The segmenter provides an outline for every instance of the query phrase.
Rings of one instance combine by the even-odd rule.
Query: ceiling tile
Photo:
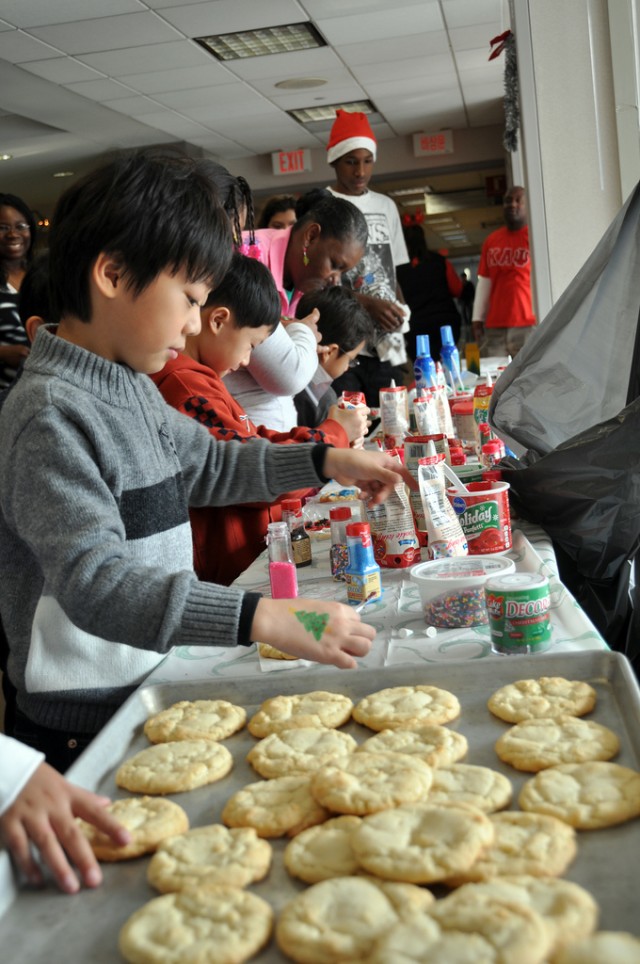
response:
[[[104,77],[96,80],[66,84],[67,89],[84,97],[100,102],[108,100],[112,100],[130,95],[131,91],[123,85],[109,78]]]
[[[397,38],[393,37],[361,43],[345,44],[339,43],[335,44],[336,53],[349,64],[355,66],[362,64],[381,63],[418,57],[425,57],[441,54],[448,47],[447,36],[444,29]]]
[[[366,86],[383,82],[404,79],[413,79],[425,82],[432,76],[445,75],[451,83],[456,84],[455,65],[449,53],[444,53],[437,56],[426,58],[411,58],[401,61],[396,60],[380,64],[361,65],[353,68],[353,74],[360,83]]]
[[[376,11],[364,17],[357,15],[318,19],[317,25],[330,44],[338,44],[357,43],[403,36],[443,29],[443,24],[439,4],[422,4],[411,7],[389,7],[383,11]]]
[[[194,121],[170,110],[165,111],[158,111],[154,113],[145,114],[144,119],[144,123],[179,137],[187,138],[191,140],[196,136],[201,136],[207,133],[206,128]]]
[[[353,14],[367,17],[373,11],[389,9],[389,0],[301,0],[301,5],[312,18],[316,20],[323,18],[344,16]],[[439,0],[402,0],[403,6],[432,4],[436,6]]]
[[[34,36],[59,48],[70,54],[84,54],[168,42],[178,39],[181,35],[152,11],[77,21],[73,23],[34,28],[30,31]]]
[[[94,18],[141,11],[147,7],[139,0],[108,0],[108,11],[105,11],[105,0],[81,0],[80,4],[75,0],[49,0],[45,3],[41,0],[2,0],[1,6],[3,15],[16,26],[25,28],[55,24],[70,23],[78,20],[80,13],[83,20]]]
[[[271,0],[267,3],[260,3],[255,0],[210,0],[206,2],[162,9],[162,16],[186,35],[192,37],[215,33],[232,32],[290,23],[302,22],[307,19],[302,13],[299,4],[292,0]]]
[[[365,91],[354,81],[347,78],[336,78],[336,82],[324,87],[305,91],[271,92],[268,96],[270,101],[284,110],[303,109],[330,103],[352,102],[367,99]]]
[[[151,44],[139,47],[83,55],[78,57],[82,62],[113,77],[155,71],[162,67],[168,69],[195,66],[210,62],[210,58],[200,46],[188,40],[165,43],[161,45]]]
[[[249,158],[254,156],[254,152],[212,132],[208,136],[200,138],[191,138],[190,142],[208,152],[228,163],[235,159]]]
[[[58,57],[58,58],[22,64],[23,69],[56,84],[69,84],[80,81],[101,78],[99,73],[76,60],[69,57]]]
[[[0,32],[0,58],[11,64],[20,64],[32,61],[38,61],[62,56],[62,52],[49,45],[38,40],[19,30]]]
[[[201,107],[207,107],[214,102],[221,112],[234,110],[241,104],[251,104],[253,109],[259,110],[261,106],[267,103],[264,97],[245,84],[237,82],[217,86],[212,90],[208,88],[202,88],[155,94],[154,99],[159,103],[174,110],[197,109]]]
[[[281,112],[273,105],[263,99],[259,101],[237,95],[238,99],[231,104],[226,98],[212,98],[209,105],[196,108],[185,108],[179,112],[205,125],[217,129],[217,124],[223,124],[226,131],[227,125],[232,126],[240,117],[245,124],[247,118],[257,116],[265,119],[268,115],[276,123],[282,116]]]
[[[505,0],[442,0],[442,9],[445,22],[449,28],[467,27],[471,25],[479,25],[493,22],[504,23],[503,31],[508,25],[508,9]]]
[[[153,94],[213,86],[231,82],[234,78],[223,66],[213,63],[168,70],[158,70],[146,73],[125,75],[118,78],[123,82],[142,93]]]
[[[156,113],[158,109],[158,104],[149,98],[143,96],[137,95],[105,101],[104,106],[137,119],[141,116],[144,120],[144,115]]]
[[[499,23],[495,22],[476,27],[466,27],[456,28],[449,31],[449,37],[452,47],[455,52],[471,49],[484,49],[487,62],[491,51],[490,41],[502,32]]]

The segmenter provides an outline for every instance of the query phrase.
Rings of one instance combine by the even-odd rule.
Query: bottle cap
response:
[[[339,506],[331,509],[329,514],[330,520],[337,521],[343,521],[351,518],[351,509],[346,506]]]
[[[502,481],[502,474],[501,470],[497,469],[490,470],[482,471],[482,482],[498,482]]]
[[[450,460],[452,465],[462,465],[466,464],[467,458],[462,448],[456,448],[450,450]]]
[[[370,527],[369,523],[355,522],[347,525],[346,530],[347,536],[361,536],[370,533]]]
[[[482,447],[482,452],[488,455],[493,454],[499,454],[501,451],[501,444],[499,439],[492,439],[485,443]]]
[[[430,356],[430,340],[428,335],[421,334],[416,337],[416,351],[417,357]]]
[[[455,347],[455,341],[453,336],[452,327],[448,325],[440,327],[441,338],[441,342],[443,346],[448,346]]]
[[[302,509],[302,503],[301,499],[292,498],[290,499],[286,499],[281,501],[281,507],[282,511],[291,511],[296,512]]]

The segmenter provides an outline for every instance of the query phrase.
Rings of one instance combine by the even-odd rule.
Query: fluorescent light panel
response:
[[[312,124],[321,121],[334,121],[337,109],[341,109],[350,112],[360,112],[366,114],[371,114],[376,111],[373,105],[369,100],[352,102],[289,110],[286,112],[292,117],[301,124]]]
[[[236,60],[327,46],[325,41],[313,25],[304,22],[300,23],[194,38],[197,42],[221,61]]]

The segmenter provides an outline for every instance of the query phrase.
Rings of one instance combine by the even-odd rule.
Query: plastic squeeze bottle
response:
[[[419,395],[421,389],[431,387],[436,385],[436,369],[434,361],[430,353],[430,341],[428,335],[418,335],[416,339],[416,358],[414,364],[414,372],[416,387],[416,391]]]
[[[282,520],[287,523],[290,533],[293,552],[293,558],[296,569],[311,565],[312,561],[311,539],[304,526],[302,511],[302,499],[286,499],[281,502]]]
[[[269,564],[269,574],[272,598],[279,599],[296,598],[298,594],[297,575],[293,555],[290,533],[286,522],[268,523],[267,532],[267,540]]]
[[[451,326],[447,325],[440,328],[441,336],[441,359],[448,385],[456,392],[460,389],[464,390],[464,385],[462,381],[459,353],[454,340]]]
[[[351,523],[346,526],[346,533],[349,561],[345,571],[348,604],[355,605],[380,598],[382,594],[380,566],[375,562],[370,526],[368,523]]]

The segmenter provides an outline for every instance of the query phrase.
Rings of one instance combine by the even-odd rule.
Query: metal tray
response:
[[[460,718],[449,726],[465,734],[469,741],[468,762],[490,766],[510,776],[516,795],[527,776],[500,762],[492,747],[507,725],[494,718],[486,708],[486,700],[495,688],[518,679],[548,675],[587,680],[598,690],[598,704],[590,717],[616,731],[622,744],[618,762],[640,770],[640,691],[627,660],[618,653],[592,651],[579,653],[512,657],[489,657],[482,660],[346,672],[330,669],[309,675],[302,671],[274,676],[143,686],[132,695],[68,773],[76,783],[114,797],[127,795],[115,788],[114,771],[122,760],[148,745],[141,728],[147,717],[181,699],[220,698],[244,705],[250,715],[270,696],[324,689],[342,692],[356,700],[378,688],[427,682],[450,690],[458,696],[463,709]],[[0,948],[12,948],[12,960],[33,964],[75,961],[110,964],[121,960],[116,944],[120,927],[135,909],[156,895],[145,879],[148,857],[104,867],[105,884],[96,891],[84,891],[70,898],[53,890],[9,892],[10,883],[0,875],[0,885],[11,908],[0,920]],[[640,932],[637,907],[640,872],[637,859],[638,820],[607,829],[580,833],[578,855],[565,876],[590,889],[601,907],[600,929]],[[193,827],[219,821],[222,805],[237,788],[260,779],[244,759],[255,739],[245,729],[224,742],[234,754],[235,767],[222,782],[171,797],[187,810]],[[251,888],[278,909],[305,885],[291,879],[282,866],[282,852],[287,840],[273,840],[274,862],[268,878]],[[264,964],[286,960],[273,943],[254,959]],[[352,722],[346,727],[360,742],[372,732]]]

